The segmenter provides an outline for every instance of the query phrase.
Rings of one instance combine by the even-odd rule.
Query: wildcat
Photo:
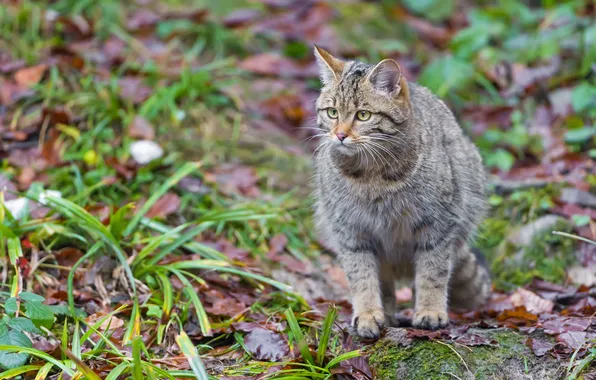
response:
[[[490,295],[490,276],[480,257],[473,254],[468,245],[468,241],[485,213],[485,176],[479,151],[464,134],[448,107],[426,88],[406,81],[396,61],[387,59],[374,66],[354,61],[344,61],[315,46],[315,55],[320,68],[323,87],[316,103],[317,121],[321,142],[314,154],[315,217],[318,231],[337,255],[348,280],[353,304],[353,329],[359,337],[376,339],[387,322],[394,323],[393,318],[396,312],[395,281],[399,279],[414,279],[415,312],[412,323],[416,328],[435,329],[448,325],[447,309],[471,309],[484,303]]]

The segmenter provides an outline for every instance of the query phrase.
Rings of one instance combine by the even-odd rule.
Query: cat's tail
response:
[[[466,244],[462,249],[452,273],[449,286],[449,307],[453,310],[468,310],[476,308],[486,303],[490,297],[491,289],[491,283],[489,270],[486,261],[481,252],[470,249]]]

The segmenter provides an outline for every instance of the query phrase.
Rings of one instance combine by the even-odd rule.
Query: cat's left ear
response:
[[[324,85],[328,85],[338,80],[345,66],[345,62],[333,57],[330,53],[323,49],[315,45],[314,48],[314,52],[315,56],[320,68],[321,81],[322,81]]]
[[[367,78],[374,88],[379,91],[384,92],[395,97],[402,91],[402,85],[408,86],[402,75],[400,66],[397,62],[391,59],[385,59],[379,63],[372,69]]]

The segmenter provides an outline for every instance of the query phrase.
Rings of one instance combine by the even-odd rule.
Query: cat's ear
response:
[[[320,71],[321,79],[324,85],[328,85],[338,80],[345,66],[345,62],[338,59],[334,57],[327,51],[315,45],[314,48],[314,54],[319,65]]]
[[[374,88],[379,91],[384,92],[393,96],[397,96],[401,90],[402,83],[406,81],[402,79],[401,69],[397,62],[391,59],[385,59],[379,63],[372,69],[367,78]]]

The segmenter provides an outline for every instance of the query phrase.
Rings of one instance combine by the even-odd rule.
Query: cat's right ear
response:
[[[330,53],[323,49],[315,45],[314,48],[314,54],[319,65],[320,71],[321,79],[324,85],[328,85],[338,80],[345,66],[345,62],[335,58]]]

